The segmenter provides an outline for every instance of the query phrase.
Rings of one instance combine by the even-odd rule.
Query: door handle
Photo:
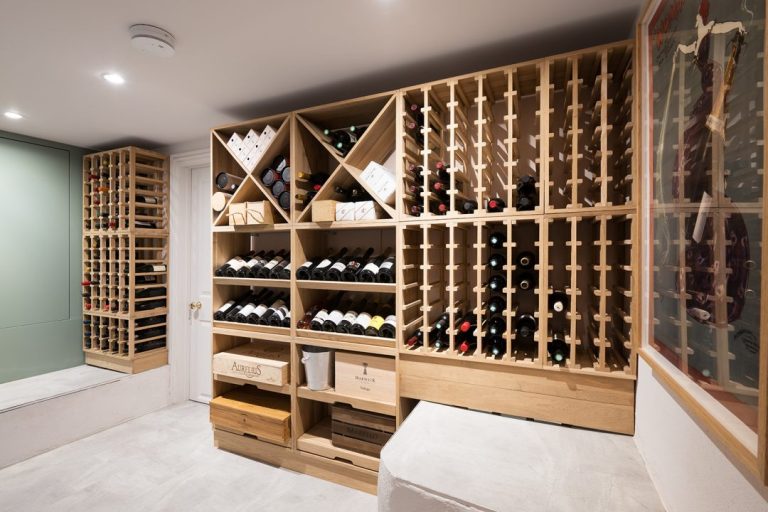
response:
[[[202,304],[200,301],[196,301],[189,304],[190,309],[193,311],[198,310],[202,308]]]

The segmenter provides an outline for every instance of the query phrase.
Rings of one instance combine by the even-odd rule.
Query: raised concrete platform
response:
[[[501,511],[538,512],[603,512],[665,511],[632,438],[632,437],[553,425],[471,411],[421,401],[382,451],[378,486],[379,512],[408,512]]]

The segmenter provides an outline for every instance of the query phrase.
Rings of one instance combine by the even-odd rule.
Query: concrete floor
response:
[[[0,510],[17,512],[90,511],[179,511],[232,512],[262,510],[299,512],[304,511],[363,512],[376,510],[376,497],[308,476],[277,468],[215,449],[213,445],[207,406],[188,402],[140,418],[9,467],[0,470]]]

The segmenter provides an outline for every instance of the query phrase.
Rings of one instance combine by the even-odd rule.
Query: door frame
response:
[[[201,167],[209,167],[211,159],[210,149],[206,148],[172,155],[170,161],[170,236],[169,259],[171,263],[169,271],[169,285],[170,289],[168,321],[169,327],[170,403],[179,403],[189,400],[190,384],[190,365],[191,351],[188,301],[190,300],[190,289],[189,270],[190,266],[191,200],[191,169]]]

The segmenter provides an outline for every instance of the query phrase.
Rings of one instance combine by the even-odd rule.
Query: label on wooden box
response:
[[[213,374],[233,377],[255,382],[281,386],[288,384],[289,380],[289,348],[286,344],[280,343],[262,342],[258,343],[250,343],[238,346],[225,352],[218,353],[213,356],[212,368]]]
[[[332,406],[332,445],[378,457],[382,448],[395,432],[395,417],[367,412],[344,406]]]
[[[395,399],[395,385],[396,379],[394,358],[358,353],[343,352],[337,351],[335,359],[335,391],[340,394],[394,405]]]
[[[312,222],[331,222],[336,220],[336,207],[337,201],[333,200],[315,200],[312,204]]]

